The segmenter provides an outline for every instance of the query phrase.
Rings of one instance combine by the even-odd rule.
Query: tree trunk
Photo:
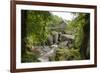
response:
[[[24,39],[26,36],[26,25],[27,15],[27,11],[25,10],[21,10],[21,51],[22,53],[21,54],[25,53],[25,48],[26,50],[25,44],[26,46]]]
[[[90,14],[86,14],[85,17],[85,23],[86,23],[83,28],[83,40],[81,45],[81,49],[80,50],[82,59],[89,59],[91,57],[87,57],[90,55],[87,55],[87,49],[90,49],[90,46],[87,44],[90,44],[90,40],[89,42],[90,36]],[[90,50],[88,51],[90,52]],[[89,54],[90,54],[91,53],[89,53]]]

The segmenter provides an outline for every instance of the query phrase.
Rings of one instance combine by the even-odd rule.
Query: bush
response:
[[[51,57],[50,58],[51,61],[59,61],[72,60],[77,60],[82,59],[80,57],[80,53],[78,49],[73,49],[75,48],[68,49],[60,48],[56,50],[56,55]]]
[[[26,53],[23,54],[21,60],[22,58],[21,62],[23,63],[30,62],[39,62],[38,58],[38,54],[33,53],[29,54],[24,54]]]

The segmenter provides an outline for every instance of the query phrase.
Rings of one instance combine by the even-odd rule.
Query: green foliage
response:
[[[75,35],[75,43],[74,43],[76,48],[80,48],[81,45],[83,40],[84,33],[83,29],[86,24],[85,16],[88,14],[85,13],[73,13],[73,15],[77,15],[76,18],[71,21],[68,22],[67,30],[70,31],[74,32],[73,35]],[[88,18],[87,21],[89,20]]]
[[[38,54],[34,53],[30,54],[25,54],[27,53],[23,54],[22,59],[21,57],[22,60],[21,61],[22,63],[29,62],[38,62],[40,61],[36,58],[38,58]]]
[[[23,33],[24,32],[22,40],[23,43],[25,44],[23,48],[24,51],[22,51],[22,62],[29,62],[33,61],[33,62],[37,61],[37,55],[35,54],[30,54],[24,53],[28,51],[26,50],[29,49],[27,50],[32,49],[33,44],[35,46],[39,45],[37,46],[42,45],[46,45],[44,44],[51,32],[50,31],[49,27],[55,24],[57,25],[58,24],[61,22],[61,18],[60,18],[57,16],[51,14],[50,12],[46,11],[39,11],[27,10],[29,11],[26,10],[22,12],[26,14],[23,14],[27,16],[24,16],[25,18],[22,17],[22,19],[26,20],[22,22],[22,23],[26,24],[24,26],[26,27],[22,29],[24,29]]]
[[[33,35],[27,36],[24,40],[26,44],[27,49],[28,48],[32,48],[33,43],[35,45],[39,44],[39,40],[36,36],[35,34]]]
[[[81,59],[79,50],[77,49],[72,48],[70,49],[60,48],[56,50],[56,55],[49,58],[51,59],[49,60],[53,60],[54,62],[54,60],[58,61],[71,60],[77,60]]]
[[[86,47],[89,47],[86,45],[90,42],[88,41],[89,39],[90,34],[89,36],[90,30],[90,14],[88,13],[75,13],[72,15],[76,15],[76,19],[75,17],[72,21],[69,22],[68,27],[69,31],[73,31],[74,32],[73,35],[75,35],[74,44],[74,48],[78,49],[76,48],[80,49],[80,51],[82,59],[86,59],[86,53],[87,53],[86,49],[90,49]]]
[[[31,11],[27,11],[26,26],[25,31],[26,29],[26,37],[24,38],[25,44],[26,42],[27,47],[31,48],[33,44],[34,45],[41,45],[42,44],[43,45],[45,41],[46,41],[48,36],[50,35],[50,31],[49,27],[51,26],[55,26],[59,24],[62,20],[62,19],[55,15],[52,15],[50,12],[46,11],[33,11],[29,10]]]
[[[52,15],[52,19],[51,24],[50,26],[54,27],[59,26],[62,21],[62,18],[61,18],[56,15]]]
[[[49,33],[48,25],[50,25],[50,20],[51,20],[51,14],[48,12],[47,11],[27,11],[27,22],[26,22],[26,26],[27,28],[26,28],[26,31],[27,31],[26,34],[27,34],[27,37],[26,38],[28,42],[30,42],[30,44],[37,43],[37,44],[44,43],[47,38]],[[32,39],[32,41],[30,42],[30,40],[29,39]],[[28,40],[27,38],[29,38]],[[32,45],[31,46],[32,46]]]
[[[25,63],[26,62],[39,62],[38,57],[39,59],[40,53],[37,49],[32,49],[34,50],[30,49],[32,50],[26,49],[26,51],[22,53],[22,59],[21,57],[22,60],[20,61]]]
[[[29,10],[24,13],[26,13],[26,17],[24,19],[26,20],[22,20],[25,22],[25,27],[27,28],[24,28],[25,32],[23,31],[25,35],[23,35],[22,40],[24,44],[24,48],[22,49],[25,49],[24,54],[22,51],[22,60],[20,61],[25,62],[38,62],[39,53],[37,52],[32,52],[31,50],[31,53],[26,53],[29,51],[26,49],[31,49],[32,51],[32,46],[38,46],[36,45],[40,46],[42,46],[40,45],[45,46],[45,43],[50,35],[51,35],[52,29],[51,31],[50,27],[60,27],[58,26],[62,24],[60,23],[65,23],[65,21],[67,25],[66,26],[64,30],[64,32],[67,32],[63,34],[67,35],[68,34],[73,35],[75,36],[74,40],[72,39],[74,42],[74,46],[70,48],[69,49],[67,45],[67,48],[59,48],[58,46],[58,50],[57,48],[55,55],[50,57],[50,61],[54,61],[69,60],[77,60],[81,59],[80,50],[81,47],[83,43],[84,37],[86,34],[84,33],[90,29],[88,29],[89,25],[88,26],[89,22],[89,17],[87,13],[71,13],[76,17],[72,20],[64,20],[61,18],[55,15],[53,15],[48,11],[35,11]],[[59,29],[55,29],[57,30],[52,30],[58,32],[63,32]],[[69,45],[71,44],[70,42]],[[68,41],[67,39],[66,41]]]

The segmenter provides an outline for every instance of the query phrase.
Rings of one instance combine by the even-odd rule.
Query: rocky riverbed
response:
[[[61,34],[61,32],[59,36],[58,32],[53,32],[52,36],[48,37],[48,42],[47,40],[46,45],[42,46],[32,46],[32,50],[33,49],[37,50],[40,54],[40,57],[39,55],[38,60],[41,62],[45,62],[49,61],[49,59],[50,57],[55,55],[56,54],[56,50],[60,48],[69,49],[67,48],[72,48],[73,46],[73,42],[74,36],[73,35]]]

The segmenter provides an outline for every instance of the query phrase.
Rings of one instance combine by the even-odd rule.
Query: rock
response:
[[[47,57],[41,57],[37,59],[41,62],[45,62],[49,61],[49,58]]]
[[[57,48],[59,46],[55,44],[50,46],[52,47],[50,48]]]
[[[45,48],[43,50],[47,51],[37,59],[42,62],[46,62],[49,61],[50,56],[53,56],[55,53],[55,51],[58,46],[56,45],[51,45],[51,49],[49,46],[45,46]]]
[[[61,41],[65,41],[74,40],[74,36],[72,35],[62,34],[61,37]]]
[[[51,46],[53,43],[53,36],[51,35],[49,35],[46,42],[45,43],[46,45]]]
[[[54,44],[57,44],[58,42],[58,32],[54,31],[52,31],[53,41]]]
[[[60,42],[58,46],[60,48],[67,48],[68,46],[67,47],[68,41],[62,41],[64,42]]]
[[[42,46],[42,50],[46,52],[50,51],[52,49],[48,46],[44,46],[43,48]]]
[[[46,43],[46,45],[50,46],[54,44],[57,44],[58,42],[58,32],[54,31],[53,32],[52,30],[51,35],[48,36]]]
[[[72,48],[74,45],[73,43],[68,43],[68,48]]]

